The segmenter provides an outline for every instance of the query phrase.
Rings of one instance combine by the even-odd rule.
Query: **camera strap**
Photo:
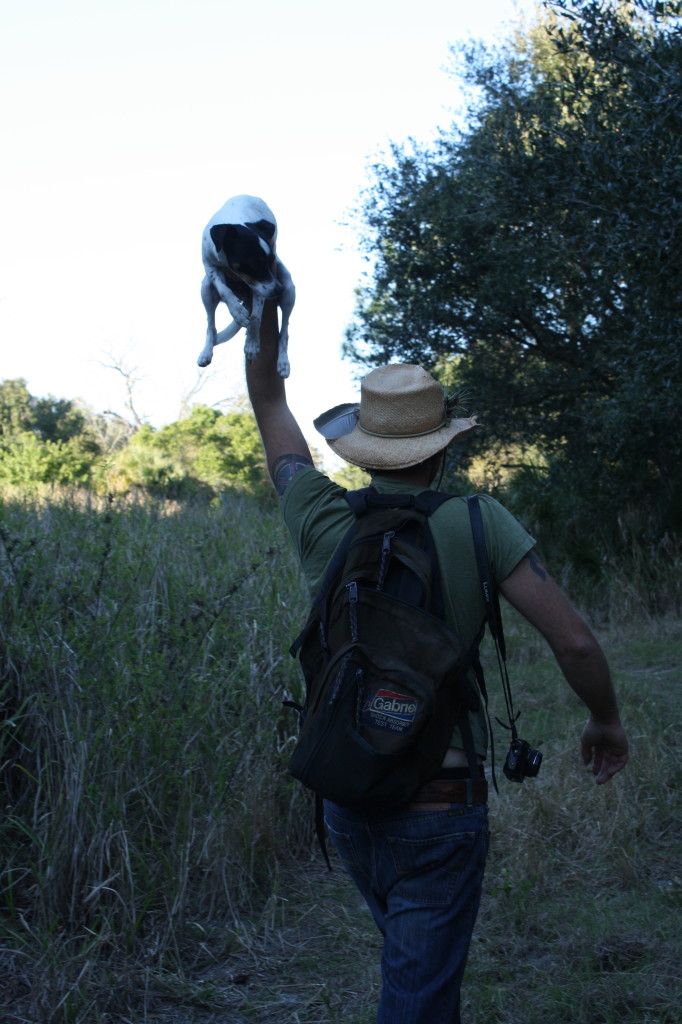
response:
[[[488,626],[494,642],[508,717],[509,725],[496,719],[503,727],[511,730],[512,740],[516,740],[518,736],[515,723],[519,716],[514,714],[511,688],[506,661],[506,647],[503,630],[499,596],[491,573],[479,499],[475,495],[467,498],[467,502],[470,518],[479,577],[481,582]]]

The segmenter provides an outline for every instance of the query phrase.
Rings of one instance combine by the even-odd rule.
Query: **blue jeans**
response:
[[[368,905],[384,938],[382,958],[382,989],[376,1024],[460,1024],[460,987],[479,904],[489,840],[486,805],[451,804],[449,810],[431,811],[358,812],[326,801],[325,818],[331,842]]]

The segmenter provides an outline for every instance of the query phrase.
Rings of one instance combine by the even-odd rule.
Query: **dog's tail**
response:
[[[241,328],[237,322],[233,320],[229,326],[217,334],[215,344],[220,344],[226,342],[236,335]]]

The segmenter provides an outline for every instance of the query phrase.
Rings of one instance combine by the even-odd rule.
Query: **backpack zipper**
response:
[[[348,593],[351,641],[354,645],[358,641],[357,610],[358,590],[356,581],[352,581],[345,585]]]
[[[358,638],[357,621],[357,610],[358,590],[356,581],[352,581],[345,585],[348,593],[351,639],[351,643],[356,643]],[[346,667],[352,655],[348,650],[339,666],[333,689],[329,700],[329,704],[334,704],[339,696],[345,675]]]
[[[383,538],[381,558],[379,571],[376,588],[379,592],[383,589],[388,563],[390,557],[391,541],[395,534],[395,530],[385,532]]]

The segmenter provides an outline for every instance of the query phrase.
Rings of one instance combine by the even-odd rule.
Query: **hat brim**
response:
[[[409,437],[383,437],[367,434],[358,424],[348,433],[336,439],[327,439],[327,443],[333,452],[351,464],[370,470],[404,469],[420,463],[448,446],[455,438],[464,436],[478,425],[474,417],[464,419],[453,419],[444,426],[427,434]]]
[[[316,418],[313,422],[314,427],[328,441],[336,440],[352,431],[357,423],[359,415],[359,403],[346,403],[334,407]]]

